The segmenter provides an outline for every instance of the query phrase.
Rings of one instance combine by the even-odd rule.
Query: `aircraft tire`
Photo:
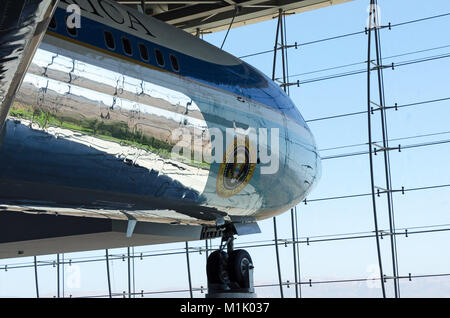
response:
[[[236,282],[241,288],[250,288],[249,283],[247,278],[248,266],[252,264],[252,260],[249,254],[246,250],[240,249],[239,250],[235,250],[230,254],[228,264],[231,282]]]
[[[228,269],[227,265],[228,261],[228,255],[226,252],[219,250],[212,252],[208,258],[207,263],[207,275],[209,283],[218,284],[228,284],[230,280],[229,277]]]

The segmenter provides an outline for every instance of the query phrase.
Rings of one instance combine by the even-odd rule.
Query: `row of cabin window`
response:
[[[104,33],[105,42],[108,48],[115,51],[115,41],[113,36],[111,32],[105,30]],[[122,37],[122,46],[125,54],[132,56],[132,46],[130,41],[127,37]],[[147,48],[142,42],[138,44],[141,59],[145,61],[150,61],[149,53]],[[164,67],[165,63],[164,57],[162,53],[159,49],[155,49],[155,57],[157,62],[159,66]],[[170,60],[173,71],[179,72],[179,64],[177,59],[174,55],[170,54]],[[77,36],[77,28],[68,28],[67,26],[67,30],[70,35],[74,37]],[[49,27],[52,29],[56,29],[56,21],[55,17],[52,17]]]
[[[104,33],[105,38],[105,42],[108,48],[115,51],[115,41],[113,36],[111,32],[105,30]],[[129,39],[125,37],[121,38],[123,50],[126,54],[131,56],[133,54],[133,50],[132,45]],[[150,59],[148,50],[146,45],[139,43],[138,46],[141,59],[145,61],[149,61]],[[154,49],[156,60],[159,66],[164,67],[165,63],[164,57],[162,53],[159,49]],[[171,64],[173,70],[177,72],[179,71],[179,64],[177,58],[171,54],[169,55]]]

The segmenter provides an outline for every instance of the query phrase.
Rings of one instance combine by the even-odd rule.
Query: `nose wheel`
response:
[[[207,277],[209,283],[217,285],[222,285],[224,289],[229,285],[230,281],[230,277],[228,269],[228,254],[221,250],[217,250],[212,253],[208,258],[207,263]]]
[[[255,297],[253,285],[253,263],[251,257],[247,251],[242,249],[233,250],[234,233],[231,231],[224,231],[221,244],[220,249],[211,253],[207,260],[208,298],[224,297],[228,298],[237,297]]]
[[[250,269],[253,269],[253,265],[252,260],[249,254],[246,250],[240,249],[238,250],[233,250],[229,256],[228,267],[230,278],[230,280],[234,282],[242,288],[250,288],[249,280],[248,278]]]

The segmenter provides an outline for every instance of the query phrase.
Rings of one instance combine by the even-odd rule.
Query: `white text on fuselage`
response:
[[[59,2],[69,5],[74,4],[79,6],[82,12],[85,12],[98,18],[104,20],[109,20],[115,24],[129,28],[137,32],[144,32],[147,36],[155,37],[155,35],[150,31],[148,26],[134,13],[120,7],[116,4],[107,0],[62,0]]]

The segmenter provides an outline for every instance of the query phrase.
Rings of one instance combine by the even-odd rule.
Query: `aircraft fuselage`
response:
[[[260,220],[284,212],[305,198],[320,175],[320,160],[313,136],[296,107],[279,86],[253,67],[204,41],[173,27],[107,0],[86,0],[82,1],[61,1],[11,107],[0,151],[0,205],[16,209],[73,215],[100,216],[118,219],[131,216],[135,219],[169,223],[214,224],[220,219],[243,220]],[[77,4],[81,9],[80,27],[68,28],[67,17],[72,15],[66,10],[69,4]]]

